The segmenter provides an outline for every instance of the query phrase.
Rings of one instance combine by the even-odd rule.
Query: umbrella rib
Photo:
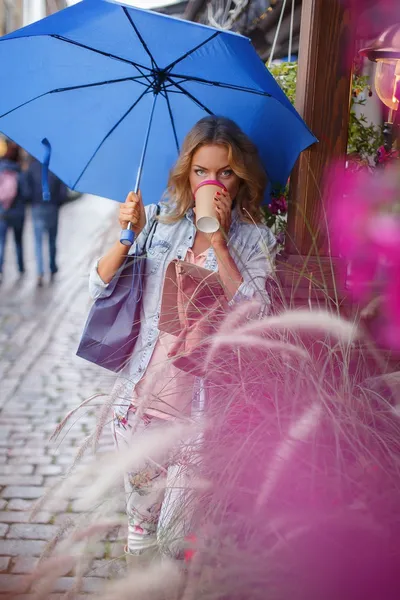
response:
[[[175,123],[170,103],[168,94],[165,87],[164,83],[162,87],[165,93],[165,97],[170,117],[172,127],[174,135],[176,146],[178,154],[179,156],[180,150],[177,133],[176,130]]]
[[[214,115],[214,113],[209,109],[200,101],[194,96],[184,88],[179,85],[178,83],[174,83],[174,86],[179,89],[181,93],[182,93],[188,97],[196,104],[210,115]],[[167,79],[170,81],[169,76]]]
[[[59,40],[79,47],[97,54],[99,54],[108,58],[112,58],[125,63],[133,66],[141,72],[140,69],[144,69],[151,72],[150,68],[135,62],[110,53],[104,52],[95,48],[86,45],[76,41],[64,37],[57,34],[50,34],[50,37],[54,38]]]
[[[171,71],[174,66],[179,63],[199,49],[211,41],[221,33],[222,32],[218,31],[214,33],[210,36],[210,37],[201,43],[196,46],[179,58],[166,67],[165,71]]]
[[[85,84],[55,89],[46,93],[50,94],[63,92],[89,88],[105,85],[110,85],[116,83],[131,81],[136,81],[136,82],[146,86],[146,90],[148,87],[144,82],[138,81],[146,76],[143,75],[135,77],[129,77],[99,82],[89,84]]]
[[[76,188],[76,187],[94,158],[102,146],[105,142],[115,130],[125,119],[137,105],[145,95],[147,93],[150,91],[148,87],[136,100],[124,114],[117,122],[108,132],[104,137],[94,152],[75,182],[72,188]]]
[[[88,88],[103,85],[123,82],[126,81],[137,81],[140,77],[134,78],[131,77],[107,81],[88,84],[77,86],[73,86],[66,88],[62,88],[51,90],[32,98],[27,101],[0,115],[0,119],[9,115],[18,110],[39,99],[51,94],[56,93],[60,93],[62,92]],[[146,85],[142,82],[138,81],[142,85]],[[140,76],[141,78],[146,76]],[[146,90],[149,88],[146,86]]]
[[[265,97],[271,97],[271,94],[267,92],[233,84],[229,84],[221,82],[210,80],[205,79],[194,76],[174,74],[175,73],[169,73],[169,79],[174,86],[176,84],[170,78],[178,78],[182,80],[181,83],[188,81],[193,81],[195,82],[222,88],[231,89],[237,91],[242,91],[247,93],[251,93]]]
[[[21,108],[22,108],[32,102],[45,96],[49,94],[51,92],[46,92],[44,93],[39,95],[27,101],[0,115],[0,119],[9,115]]]
[[[159,70],[159,68],[154,58],[147,45],[134,22],[126,7],[122,7],[122,9],[125,15],[129,21],[131,25],[142,45],[144,49],[148,55],[152,63],[152,66],[153,70]]]

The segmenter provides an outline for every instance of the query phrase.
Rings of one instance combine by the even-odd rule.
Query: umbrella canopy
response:
[[[143,168],[141,187],[145,203],[158,202],[165,188],[169,171],[176,159],[184,136],[199,119],[211,113],[232,118],[256,142],[271,185],[284,185],[300,152],[316,140],[259,58],[249,40],[242,36],[120,4],[111,0],[85,0],[73,6],[0,39],[0,130],[42,162],[50,161],[50,167],[70,188],[122,201],[138,182],[137,173]]]

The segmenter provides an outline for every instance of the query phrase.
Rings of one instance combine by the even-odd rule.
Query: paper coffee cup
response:
[[[208,180],[201,183],[196,189],[194,193],[196,210],[196,226],[199,231],[206,233],[215,233],[219,228],[219,220],[215,208],[214,199],[216,192],[220,191],[221,189],[226,190],[225,186],[220,182],[212,180]]]

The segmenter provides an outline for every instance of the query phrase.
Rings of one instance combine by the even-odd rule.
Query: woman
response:
[[[168,264],[175,259],[182,259],[218,273],[223,284],[228,301],[232,304],[245,299],[256,298],[265,305],[269,302],[265,289],[266,281],[271,272],[275,240],[269,229],[263,224],[260,208],[266,187],[266,177],[255,146],[236,124],[226,118],[210,116],[199,121],[186,137],[178,160],[170,175],[167,192],[168,200],[162,204],[158,222],[147,251],[146,278],[139,337],[129,364],[119,381],[115,392],[119,402],[115,409],[114,432],[117,446],[128,445],[129,433],[141,399],[139,423],[135,422],[135,434],[141,430],[160,426],[165,420],[183,417],[188,413],[193,394],[194,376],[177,370],[167,359],[172,340],[168,334],[160,335],[158,327],[164,275]],[[167,475],[164,467],[150,461],[141,473],[127,473],[125,480],[129,526],[127,552],[131,559],[152,551],[157,546],[157,527],[164,495],[162,485],[149,487],[149,483],[161,482]],[[221,229],[211,236],[195,230],[193,190],[204,180],[220,180],[227,190],[217,192],[214,199]],[[96,299],[111,293],[110,283],[125,259],[129,250],[118,241],[95,265],[90,276],[91,295]],[[129,221],[137,238],[146,238],[156,218],[156,205],[143,206],[141,194],[130,193],[120,209],[119,217],[121,226],[127,228]]]
[[[12,228],[14,236],[18,269],[21,276],[25,272],[23,252],[23,231],[25,219],[25,204],[22,190],[21,179],[20,152],[19,146],[10,140],[4,141],[4,153],[0,160],[0,284],[2,280],[3,266],[5,254],[5,248],[8,229]]]

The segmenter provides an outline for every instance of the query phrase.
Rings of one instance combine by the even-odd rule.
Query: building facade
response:
[[[296,57],[298,52],[302,0],[234,0],[182,0],[174,4],[167,6],[161,6],[154,10],[212,26],[218,28],[231,30],[246,36],[250,38],[262,60],[266,61],[269,57],[274,40],[277,25],[283,9],[283,15],[278,42],[275,46],[274,57],[278,59],[286,57],[288,53],[290,34],[292,30],[292,56]],[[293,26],[291,29],[292,13],[293,8]]]
[[[0,0],[0,35],[4,35],[22,26],[23,22],[23,0]]]
[[[66,0],[0,0],[0,35],[4,35],[21,27],[62,9],[66,7]]]

